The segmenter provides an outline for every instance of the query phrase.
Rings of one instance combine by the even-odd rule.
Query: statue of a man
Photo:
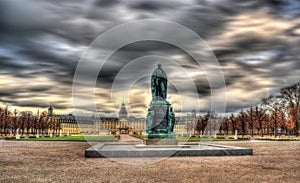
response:
[[[154,114],[153,109],[149,108],[148,109],[147,121],[146,126],[146,132],[149,133],[150,131],[150,134],[153,127],[152,126],[154,118]]]
[[[152,100],[166,100],[167,96],[167,76],[165,72],[161,67],[161,64],[158,64],[158,68],[152,73],[151,80]]]
[[[173,111],[173,109],[171,106],[170,109],[168,110],[170,110],[168,114],[169,114],[168,128],[168,132],[171,133],[172,133],[174,128],[175,122],[175,115]]]

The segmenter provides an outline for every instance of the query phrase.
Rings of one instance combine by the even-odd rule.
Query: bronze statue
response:
[[[152,73],[151,80],[152,100],[166,100],[167,94],[167,76],[165,72],[161,67],[161,64],[158,64],[158,68]]]
[[[158,64],[156,69],[152,72],[151,80],[152,100],[149,107],[148,112],[146,124],[146,130],[147,134],[146,139],[160,139],[162,138],[175,139],[175,135],[173,130],[175,123],[175,115],[172,108],[170,103],[166,100],[167,96],[167,82],[168,78],[165,72],[161,67],[161,64]]]

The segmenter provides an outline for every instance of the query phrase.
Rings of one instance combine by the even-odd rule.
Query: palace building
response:
[[[49,125],[49,133],[66,135],[67,134],[89,134],[112,135],[120,134],[141,135],[145,135],[146,123],[146,118],[137,118],[129,116],[124,101],[121,105],[119,112],[119,117],[100,117],[90,116],[92,117],[84,116],[79,116],[71,114],[65,115],[61,115],[55,114],[52,106],[50,105],[48,109],[48,115],[45,117]],[[193,131],[193,127],[196,121],[196,112],[194,109],[190,115],[181,117],[176,117],[176,122],[174,128],[174,133],[178,135],[188,135],[189,131]]]
[[[48,115],[45,117],[49,125],[49,132],[57,134],[59,133],[64,134],[95,134],[108,135],[112,134],[112,135],[120,133],[134,135],[142,135],[144,134],[146,122],[144,118],[139,118],[129,117],[124,102],[123,102],[120,109],[119,114],[119,118],[115,117],[99,117],[91,116],[93,117],[81,116],[75,116],[71,114],[67,115],[60,115],[54,114],[54,108],[50,105],[48,109]]]

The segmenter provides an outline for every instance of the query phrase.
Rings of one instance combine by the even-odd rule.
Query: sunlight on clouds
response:
[[[38,76],[30,78],[31,79],[25,78],[15,77],[11,75],[0,75],[0,84],[6,88],[14,88],[30,86],[46,86],[50,85],[55,86],[56,83],[51,80],[51,79],[44,76]]]
[[[274,57],[278,55],[278,52],[274,51],[267,51],[263,52],[260,52],[256,54],[252,55],[251,55],[237,59],[248,64],[254,64],[252,65],[262,64],[269,61]]]
[[[148,107],[152,99],[151,93],[150,89],[146,90],[140,89],[131,89],[128,93],[128,106],[129,112],[135,113],[137,115],[145,117],[147,113],[148,109]]]
[[[268,15],[267,11],[263,9],[264,10],[260,10],[253,12],[249,12],[243,13],[229,19],[228,23],[227,23],[223,33],[213,39],[209,40],[208,43],[215,48],[221,48],[224,43],[229,47],[229,43],[233,43],[234,41],[241,40],[251,37],[257,37],[263,41],[274,41],[277,39],[284,39],[285,37],[284,32],[293,27],[295,22],[291,21],[286,21],[279,19],[275,19]]]
[[[298,28],[294,30],[293,29],[293,33],[296,35],[300,36],[300,28]]]
[[[173,59],[176,60],[182,60],[186,59],[186,56],[182,54],[175,54],[169,57],[172,59],[173,61]]]
[[[233,37],[239,34],[245,35],[249,35],[253,34],[265,39],[270,39],[275,38],[272,36],[276,36],[285,30],[286,30],[293,26],[293,24],[289,22],[281,20],[278,20],[274,21],[274,19],[268,16],[266,11],[262,11],[258,12],[246,14],[243,14],[239,15],[232,20],[227,26],[227,28],[232,31],[227,31],[225,34],[226,37],[235,38]]]
[[[206,75],[206,72],[202,71],[196,71],[194,72],[174,72],[174,75],[182,78],[188,78],[186,77],[190,78],[194,78],[197,77],[201,75]]]
[[[266,78],[252,78],[255,83],[258,83],[256,84],[262,88],[268,87],[273,85],[275,83],[271,80]]]
[[[67,106],[71,106],[71,99],[67,93],[68,98],[58,93],[51,93],[51,90],[60,85],[49,78],[42,76],[38,76],[30,78],[30,82],[28,78],[17,78],[13,76],[7,75],[0,75],[0,85],[4,86],[1,91],[9,93],[9,95],[2,97],[2,100],[8,101],[7,104],[11,106],[19,106],[16,107],[19,111],[24,110],[28,110],[37,111],[37,109],[46,110],[45,106],[52,104],[59,107],[65,109],[56,109],[57,112],[70,112],[73,110]],[[66,91],[65,87],[60,86],[60,88]],[[37,91],[33,94],[32,91]]]
[[[242,80],[233,84],[227,87],[227,93],[226,93],[228,104],[232,104],[241,105],[241,106],[246,105],[248,106],[253,105],[258,102],[263,98],[267,97],[270,93],[268,88],[271,88],[274,84],[273,80],[269,78],[265,78],[257,76],[250,76],[252,77],[240,79]],[[248,83],[248,85],[245,84]]]

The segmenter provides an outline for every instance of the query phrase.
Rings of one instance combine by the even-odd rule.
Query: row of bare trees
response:
[[[300,106],[300,82],[294,85],[289,87],[283,88],[280,90],[281,96],[271,96],[267,98],[262,100],[260,104],[256,106],[241,110],[241,111],[235,114],[231,114],[221,118],[214,114],[209,113],[205,114],[199,116],[196,122],[195,129],[195,133],[199,135],[203,135],[209,132],[209,134],[218,133],[224,135],[234,135],[236,131],[242,136],[249,135],[253,136],[255,135],[259,135],[263,137],[265,135],[271,135],[278,136],[279,134],[290,135],[294,135],[298,136],[299,132]]]
[[[57,134],[60,129],[61,129],[59,121],[51,118],[47,118],[47,112],[45,111],[41,113],[34,114],[30,111],[23,111],[19,112],[15,109],[12,113],[8,108],[9,107],[1,108],[0,106],[0,132],[1,136],[15,135],[18,133],[22,136],[26,135],[27,136],[33,135],[38,133],[42,135]]]
[[[254,136],[255,135],[259,135],[263,137],[265,135],[273,135],[277,137],[278,133],[287,135],[296,134],[293,130],[293,126],[290,125],[289,120],[287,120],[283,111],[274,111],[270,113],[264,107],[255,106],[245,111],[243,110],[236,115],[232,114],[229,116],[223,118],[222,123],[220,127],[220,133],[227,135],[231,134],[233,135],[236,131],[243,136],[248,135]]]

